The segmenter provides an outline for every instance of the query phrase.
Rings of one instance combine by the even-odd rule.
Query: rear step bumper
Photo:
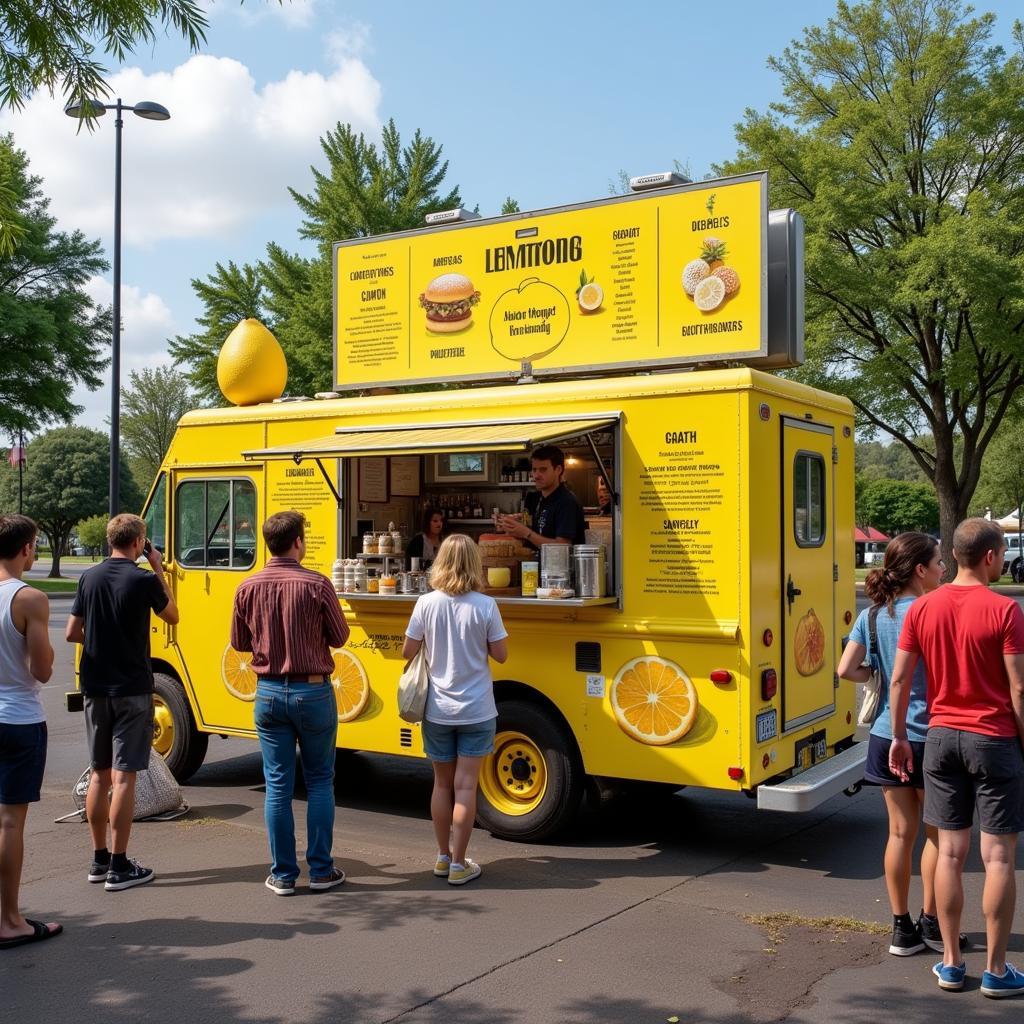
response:
[[[850,747],[802,772],[795,777],[773,785],[762,785],[757,788],[758,809],[798,812],[810,810],[862,780],[867,750],[867,743],[856,743]]]

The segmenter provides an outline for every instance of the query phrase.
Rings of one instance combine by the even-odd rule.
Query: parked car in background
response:
[[[1016,583],[1024,582],[1024,559],[1021,552],[1020,535],[1017,531],[1005,535],[1007,546],[1004,556],[1003,575],[1010,575]]]

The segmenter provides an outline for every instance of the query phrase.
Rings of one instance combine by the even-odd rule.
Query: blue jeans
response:
[[[331,684],[292,683],[259,679],[255,705],[255,723],[261,748],[266,786],[265,815],[272,860],[271,874],[276,878],[294,881],[299,875],[292,804],[295,779],[295,746],[298,741],[307,795],[307,861],[311,878],[331,875],[333,864],[331,853],[335,810],[333,780],[338,720],[336,702]]]

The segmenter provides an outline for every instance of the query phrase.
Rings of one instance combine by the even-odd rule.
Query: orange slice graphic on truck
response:
[[[795,630],[794,645],[794,652],[797,671],[804,676],[811,676],[818,672],[824,664],[825,634],[822,624],[812,609],[799,620]]]
[[[645,656],[631,660],[620,669],[611,686],[610,697],[618,725],[633,739],[649,745],[666,745],[681,739],[693,726],[700,708],[695,687],[680,667],[672,662],[656,656]]]
[[[257,677],[251,666],[252,653],[237,652],[229,643],[222,657],[222,679],[229,692],[239,699],[251,702],[255,700]]]
[[[346,649],[332,650],[334,670],[331,676],[331,683],[334,689],[338,710],[338,721],[343,723],[351,721],[359,717],[366,707],[370,696],[370,686],[365,670],[357,658]]]

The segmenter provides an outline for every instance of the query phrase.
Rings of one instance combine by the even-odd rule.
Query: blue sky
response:
[[[310,189],[309,164],[326,169],[317,140],[340,120],[352,122],[375,138],[382,123],[393,117],[404,137],[419,128],[443,145],[451,183],[458,184],[467,205],[495,215],[507,194],[528,210],[604,196],[620,168],[635,174],[670,168],[675,158],[689,165],[696,178],[735,153],[733,127],[748,106],[763,109],[780,95],[777,78],[766,66],[807,24],[823,22],[834,8],[832,3],[735,1],[727,5],[520,2],[514,5],[454,2],[428,5],[396,0],[389,4],[308,0],[291,3],[225,0],[206,5],[212,26],[199,58],[172,36],[130,59],[112,75],[112,85],[126,103],[152,99],[171,108],[172,121],[156,124],[127,115],[124,132],[123,371],[167,362],[167,338],[192,332],[200,307],[188,282],[211,273],[217,261],[256,262],[271,239],[290,249],[304,249],[296,233],[301,218],[286,188]],[[92,137],[77,135],[59,100],[40,94],[21,113],[0,115],[0,131],[11,131],[41,177],[62,229],[81,228],[111,249],[114,131],[109,115]],[[102,428],[109,405],[109,389],[75,395],[86,408],[79,422]],[[998,14],[995,40],[1009,47],[1011,19],[1022,14],[1020,3],[1000,0],[978,6]],[[89,286],[96,299],[110,302],[110,274]]]

